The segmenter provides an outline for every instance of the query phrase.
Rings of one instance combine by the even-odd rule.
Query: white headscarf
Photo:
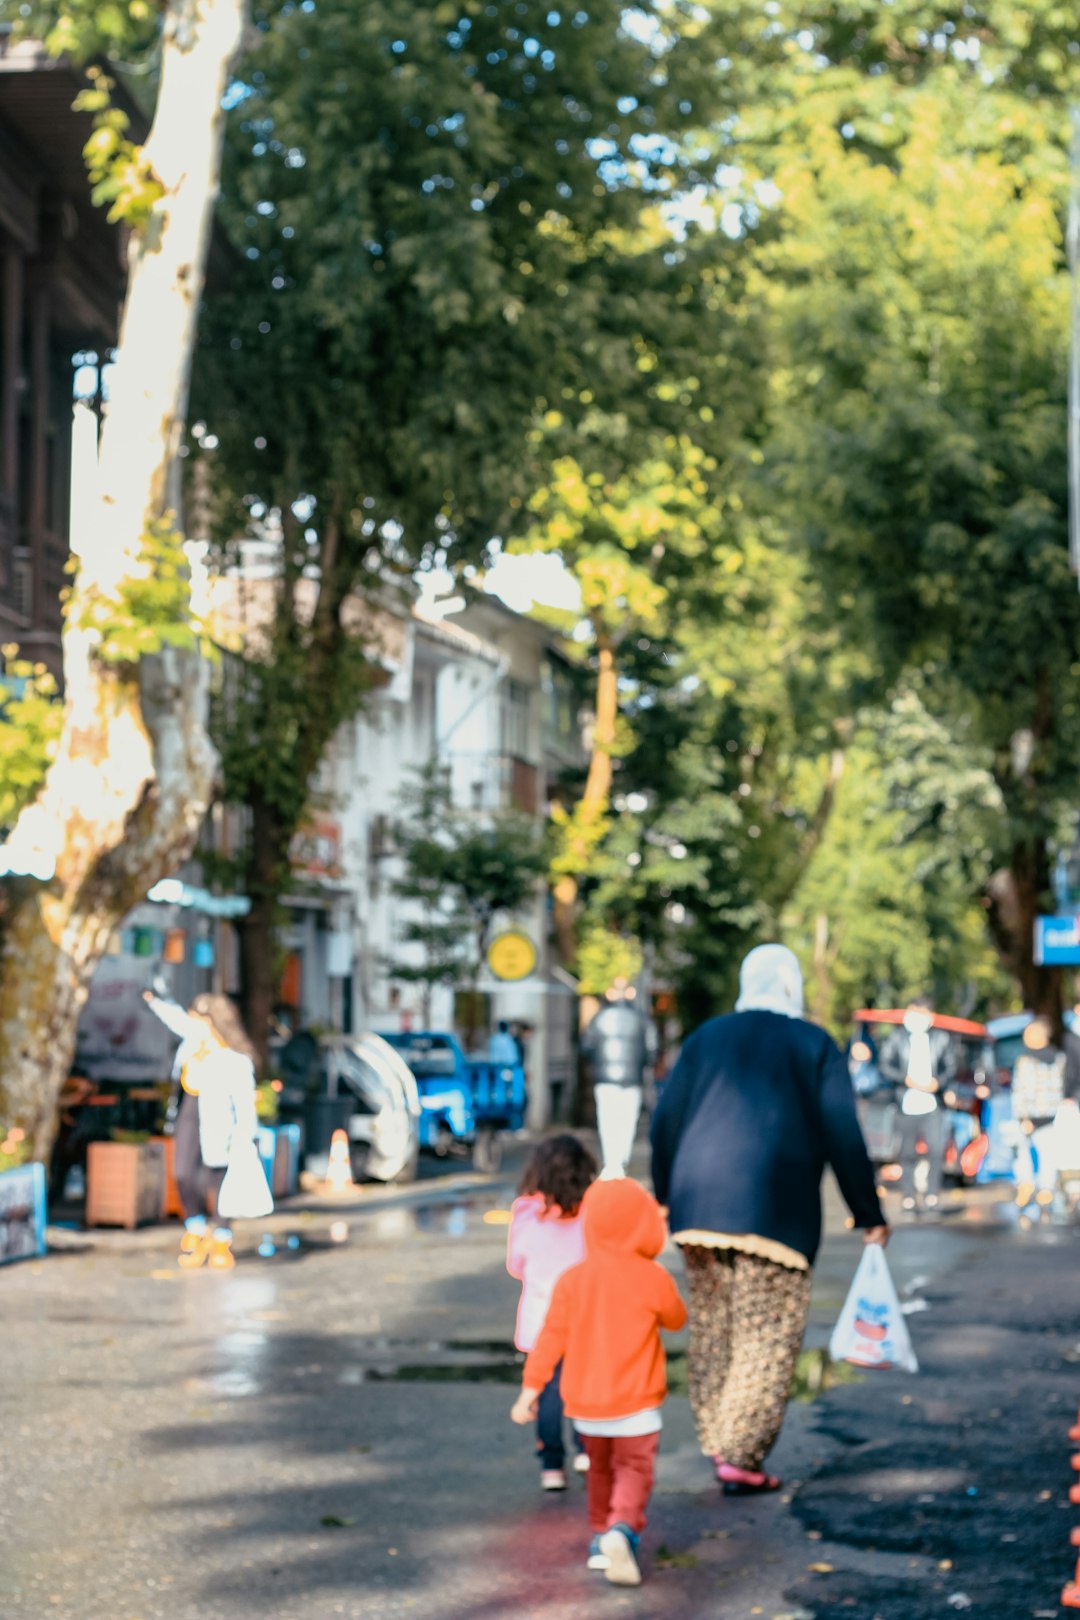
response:
[[[777,944],[766,944],[751,950],[743,961],[740,971],[740,992],[735,1011],[764,1010],[800,1019],[804,1013],[802,971],[792,950]]]

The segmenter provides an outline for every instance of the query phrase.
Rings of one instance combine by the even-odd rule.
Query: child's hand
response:
[[[539,1391],[527,1388],[523,1388],[514,1404],[510,1414],[513,1422],[520,1425],[527,1425],[535,1419],[538,1403]]]

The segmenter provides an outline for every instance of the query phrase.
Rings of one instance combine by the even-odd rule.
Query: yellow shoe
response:
[[[206,1262],[210,1249],[211,1239],[207,1232],[188,1231],[183,1234],[177,1265],[185,1269],[195,1269],[200,1267]]]
[[[236,1263],[232,1248],[232,1233],[220,1228],[213,1235],[210,1241],[208,1261],[209,1269],[225,1271],[234,1268]]]

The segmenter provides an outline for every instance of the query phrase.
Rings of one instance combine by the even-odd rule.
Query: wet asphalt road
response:
[[[528,1435],[509,1425],[515,1292],[501,1265],[509,1185],[434,1186],[415,1200],[348,1217],[347,1241],[331,1243],[326,1222],[297,1220],[298,1247],[288,1249],[285,1219],[271,1260],[246,1253],[232,1275],[180,1274],[168,1250],[118,1241],[0,1272],[0,1620],[312,1620],[420,1617],[424,1620],[568,1620],[612,1614],[659,1620],[793,1616],[862,1620],[945,1620],[954,1613],[1013,1620],[1054,1614],[1069,1564],[1069,1428],[1080,1400],[1080,1344],[1074,1231],[1019,1231],[979,1192],[941,1224],[899,1231],[889,1254],[899,1287],[928,1306],[911,1317],[921,1374],[877,1374],[792,1409],[775,1458],[789,1484],[782,1497],[747,1503],[719,1500],[695,1446],[685,1398],[670,1398],[641,1592],[617,1591],[583,1570],[582,1486],[556,1499],[539,1495]],[[830,1199],[829,1236],[818,1268],[809,1343],[825,1343],[857,1258],[858,1244]]]

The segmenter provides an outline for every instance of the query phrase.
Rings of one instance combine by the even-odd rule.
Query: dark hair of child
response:
[[[519,1189],[519,1195],[543,1194],[549,1209],[557,1205],[567,1217],[575,1214],[588,1187],[596,1178],[598,1167],[594,1156],[575,1136],[566,1133],[547,1138],[536,1147],[525,1165]]]

